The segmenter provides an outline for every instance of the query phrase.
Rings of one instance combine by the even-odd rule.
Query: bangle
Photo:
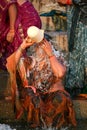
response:
[[[67,5],[71,5],[71,0],[67,0],[66,3]]]
[[[24,50],[21,46],[17,49],[22,53],[24,52]]]
[[[9,31],[10,33],[14,33],[16,31],[14,29],[10,29]]]

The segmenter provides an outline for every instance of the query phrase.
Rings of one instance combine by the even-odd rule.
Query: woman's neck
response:
[[[21,5],[28,0],[17,0],[18,4]]]

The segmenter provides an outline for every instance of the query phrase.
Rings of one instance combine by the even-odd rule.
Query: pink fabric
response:
[[[6,36],[6,35],[9,29],[9,24],[8,11],[9,6],[14,3],[16,4],[16,0],[9,0],[9,2],[5,0],[0,0],[0,53],[4,51],[3,48],[3,46],[4,48],[6,43],[7,45]]]
[[[8,2],[5,1],[7,0],[0,0],[0,5],[3,6],[4,6],[4,11],[3,8],[0,7],[0,20],[1,18],[0,25],[0,55],[3,55],[0,58],[0,67],[3,68],[4,65],[4,68],[6,63],[6,58],[12,54],[16,49],[17,51],[17,49],[22,42],[24,40],[21,37],[21,31],[19,30],[23,30],[24,39],[27,35],[27,28],[33,25],[39,27],[37,28],[41,28],[41,22],[39,14],[37,12],[32,4],[32,3],[27,0],[26,1],[26,2],[21,5],[20,6],[17,2],[17,5],[18,13],[15,25],[15,34],[14,41],[12,43],[8,43],[6,40],[6,36],[9,29],[9,21],[7,11],[10,4],[15,3],[16,3],[16,0],[11,0]],[[21,24],[21,28],[20,26]],[[2,63],[3,65],[2,67]]]
[[[20,5],[18,5],[18,17],[20,17],[21,22],[25,36],[28,35],[26,33],[26,29],[31,26],[33,25],[39,27],[37,28],[41,28],[41,22],[40,17],[39,17],[37,12],[32,4],[33,3],[31,3],[27,0],[24,4]]]
[[[11,52],[10,48],[8,52],[8,48],[7,50],[9,44],[8,43],[6,40],[6,36],[9,29],[9,24],[8,13],[8,9],[11,4],[15,3],[16,5],[16,0],[8,0],[10,1],[6,0],[0,0],[0,68],[4,69],[5,68],[6,58],[8,55],[8,54],[12,53]]]

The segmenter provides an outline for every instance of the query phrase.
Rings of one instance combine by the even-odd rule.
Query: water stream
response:
[[[32,129],[34,128],[29,128],[29,124],[24,122],[19,122],[21,123],[17,122],[11,122],[13,123],[9,122],[11,123],[1,123],[0,126],[0,130],[59,130],[57,129],[49,127],[51,128],[40,128]],[[72,127],[68,128],[69,127],[59,129],[62,130],[87,130],[87,119],[83,120],[78,120],[77,122],[77,126],[76,127]]]

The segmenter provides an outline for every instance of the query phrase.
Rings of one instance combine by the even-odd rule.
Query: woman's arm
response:
[[[57,78],[61,78],[65,75],[66,69],[66,67],[60,63],[57,59],[55,55],[54,55],[50,57],[49,57],[51,65],[52,71],[53,69],[54,74]]]
[[[20,59],[20,58],[27,47],[32,46],[30,45],[34,44],[28,36],[25,40],[24,38],[24,40],[20,46],[15,53],[15,61],[16,65],[17,65]]]
[[[26,76],[25,65],[24,67],[24,62],[21,62],[21,65],[19,62],[21,57],[22,57],[22,55],[26,48],[32,45],[34,43],[32,42],[31,41],[28,37],[25,39],[24,40],[18,49],[11,55],[7,58],[7,62],[6,65],[7,69],[10,74],[11,78],[12,81],[13,79],[12,83],[13,82],[15,86],[16,82],[14,78],[15,77],[16,79],[16,75],[17,65],[18,65],[20,72],[20,77],[23,83],[23,86],[27,88],[29,87],[34,91],[32,92],[36,93],[36,88],[33,86],[29,86],[28,83]],[[19,63],[19,66],[18,64]]]
[[[9,19],[9,24],[10,28],[8,33],[7,36],[7,40],[8,42],[12,42],[15,34],[15,23],[17,16],[17,11],[16,4],[11,4],[8,9]]]
[[[54,54],[53,54],[51,46],[47,40],[45,39],[44,38],[42,45],[43,46],[41,46],[48,56],[50,61],[52,70],[53,70],[54,74],[57,78],[62,78],[64,75],[66,71],[66,67],[59,62]]]
[[[10,5],[8,10],[10,23],[10,30],[15,30],[15,23],[17,15],[17,11],[16,4],[11,4],[13,5]]]

